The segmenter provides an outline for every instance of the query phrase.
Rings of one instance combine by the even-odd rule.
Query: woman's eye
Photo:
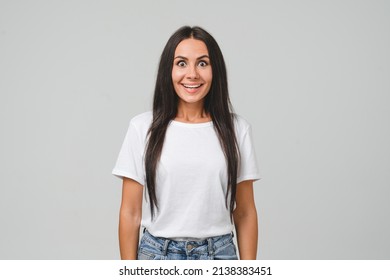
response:
[[[208,63],[204,61],[201,61],[197,64],[201,67],[204,67],[208,65]]]
[[[185,61],[181,61],[177,62],[177,64],[180,68],[181,67],[187,66],[186,65]]]

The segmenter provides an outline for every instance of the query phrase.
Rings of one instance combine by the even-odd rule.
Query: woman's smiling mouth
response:
[[[191,89],[195,89],[200,87],[201,86],[203,85],[201,84],[181,84],[186,88]]]
[[[190,94],[193,94],[198,92],[203,84],[181,84],[184,88],[185,91]]]

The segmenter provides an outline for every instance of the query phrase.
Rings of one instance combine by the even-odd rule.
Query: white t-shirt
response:
[[[156,195],[159,207],[152,222],[150,210],[149,198],[144,188],[142,224],[154,236],[177,239],[186,238],[206,238],[226,234],[232,232],[233,228],[230,218],[230,212],[226,205],[227,177],[227,165],[222,149],[212,122],[191,124],[172,120],[168,127],[163,148],[156,175]],[[125,177],[130,178],[145,186],[144,155],[147,133],[152,121],[152,112],[147,112],[134,117],[131,121],[116,163],[112,173],[120,178]],[[238,115],[235,119],[235,128],[241,157],[237,183],[247,180],[260,180],[251,133],[251,128],[248,122]]]

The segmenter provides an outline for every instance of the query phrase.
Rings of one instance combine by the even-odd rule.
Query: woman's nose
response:
[[[192,66],[188,67],[188,69],[187,78],[191,79],[195,79],[199,78],[198,69],[197,70],[196,66]]]

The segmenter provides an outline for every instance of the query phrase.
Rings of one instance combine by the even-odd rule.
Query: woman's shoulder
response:
[[[150,123],[152,120],[153,115],[151,111],[147,111],[134,116],[131,118],[130,122],[135,125],[141,125],[146,123],[150,124]]]
[[[149,128],[152,121],[153,115],[151,111],[146,111],[148,112],[141,113],[132,117],[130,121],[130,126],[134,127],[136,130],[147,131]]]
[[[245,118],[240,115],[233,113],[234,125],[237,131],[242,132],[244,132],[250,128],[251,126],[250,122]]]

